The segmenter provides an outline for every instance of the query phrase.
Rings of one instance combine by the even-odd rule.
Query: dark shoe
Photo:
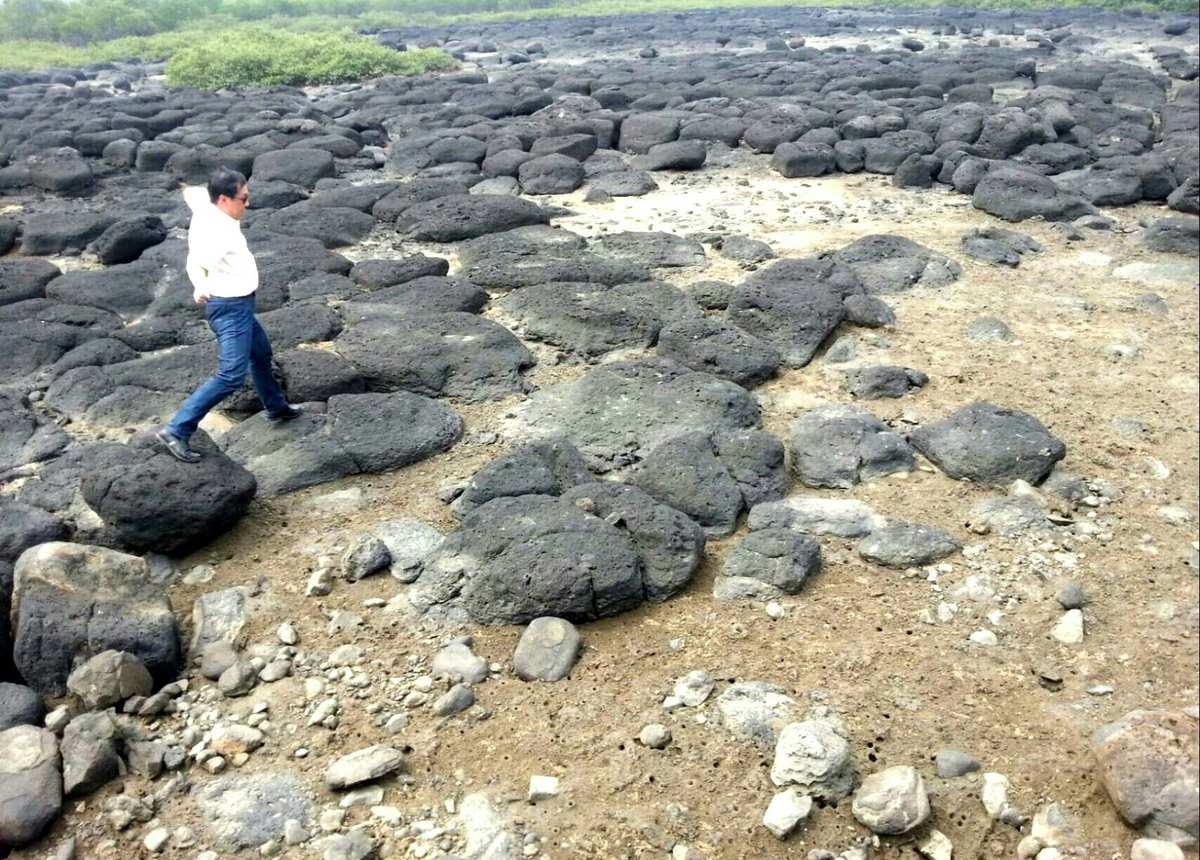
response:
[[[186,440],[178,438],[163,428],[156,432],[156,438],[167,450],[173,456],[178,460],[185,463],[192,464],[199,462],[202,458],[200,454],[192,450]]]
[[[288,404],[285,409],[277,412],[271,412],[267,413],[267,419],[272,422],[276,423],[289,421],[294,419],[303,414],[303,408]]]

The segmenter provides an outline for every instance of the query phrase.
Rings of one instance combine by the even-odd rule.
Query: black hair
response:
[[[210,175],[207,186],[211,202],[216,203],[219,197],[223,195],[232,198],[236,196],[239,188],[246,184],[246,177],[240,172],[224,167],[218,167]]]

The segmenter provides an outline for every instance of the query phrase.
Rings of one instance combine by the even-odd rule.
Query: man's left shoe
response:
[[[286,408],[277,412],[273,412],[267,413],[267,419],[274,423],[286,422],[295,419],[303,414],[303,408],[289,404]]]

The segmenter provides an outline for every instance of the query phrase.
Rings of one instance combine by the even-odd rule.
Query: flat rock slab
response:
[[[516,337],[499,323],[467,313],[451,313],[410,316],[402,312],[385,314],[381,305],[374,305],[370,315],[362,314],[334,342],[332,349],[355,366],[371,389],[386,391],[402,390],[426,396],[450,395],[472,401],[493,399],[524,390],[521,371],[533,365],[533,356]]]
[[[452,623],[523,624],[547,614],[576,622],[615,615],[636,607],[648,599],[642,560],[630,535],[607,520],[568,500],[540,495],[497,498],[466,515],[459,529],[448,533],[442,546],[424,562],[421,575],[406,596],[415,612],[434,620]]]
[[[652,267],[673,267],[700,266],[706,263],[704,248],[699,242],[663,232],[646,232],[630,231],[599,236],[591,243],[593,248],[603,254],[632,259],[644,265]]]
[[[239,774],[222,777],[197,787],[192,794],[196,808],[214,844],[224,851],[251,849],[273,840],[282,840],[287,821],[294,820],[306,827],[312,812],[312,802],[304,784],[298,776],[287,772]]]
[[[593,369],[578,379],[537,391],[515,419],[519,432],[537,437],[563,435],[578,448],[591,469],[599,474],[629,465],[644,457],[652,447],[674,436],[701,428],[712,430],[757,428],[761,413],[756,399],[741,387],[708,374],[697,372],[665,359],[646,359],[611,363]]]
[[[929,564],[956,552],[961,548],[961,544],[947,532],[937,527],[914,523],[895,521],[891,521],[876,528],[858,543],[857,548],[860,555],[869,561],[895,568],[905,568]]]
[[[944,286],[957,280],[961,274],[961,267],[954,261],[905,237],[886,234],[866,236],[827,256],[852,270],[869,294],[886,294],[900,292],[919,286],[935,288]]]
[[[659,356],[672,360],[692,369],[725,379],[747,388],[753,387],[771,377],[782,364],[782,356],[777,348],[727,322],[702,316],[690,316],[670,321],[659,331],[656,351]]]
[[[62,451],[70,443],[70,437],[55,424],[36,414],[27,400],[14,394],[0,393],[0,471],[48,459]]]
[[[139,658],[160,684],[173,680],[180,663],[181,653],[176,621],[165,593],[151,581],[150,568],[143,559],[100,547],[50,541],[26,551],[16,563],[12,607],[15,664],[28,684],[45,695],[62,695],[76,660],[112,650],[124,651]]]
[[[914,463],[912,450],[902,436],[892,430],[867,410],[850,405],[834,404],[803,412],[793,422],[790,431],[793,472],[806,486],[847,489],[860,482],[872,480],[894,473],[911,471]]]
[[[224,436],[222,443],[228,456],[245,465],[258,478],[260,495],[277,495],[354,474],[371,474],[397,469],[449,449],[462,435],[462,420],[454,411],[432,400],[406,391],[388,394],[374,393],[338,395],[330,398],[326,409],[310,408],[297,420],[273,425],[261,414],[244,421]]]
[[[581,283],[554,283],[520,289],[500,299],[496,304],[498,310],[517,324],[527,338],[548,343],[587,357],[595,357],[618,349],[651,347],[657,341],[662,326],[682,318],[699,318],[702,313],[698,305],[684,292],[668,285],[652,281],[611,286]]]
[[[778,350],[785,366],[796,368],[806,366],[819,347],[845,317],[843,298],[839,291],[824,283],[756,278],[751,278],[736,287],[729,301],[726,313],[729,322]]]
[[[397,230],[409,238],[423,241],[448,242],[468,239],[529,225],[549,223],[549,217],[538,205],[524,199],[507,195],[478,195],[463,194],[440,197],[411,206],[399,214],[396,220]]]
[[[1066,445],[1046,429],[1037,419],[1025,412],[978,401],[960,408],[943,420],[920,426],[908,436],[912,445],[949,476],[956,479],[966,479],[989,485],[1006,485],[1017,479],[1039,483],[1066,454]]]

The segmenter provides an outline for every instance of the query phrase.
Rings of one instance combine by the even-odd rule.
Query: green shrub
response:
[[[234,86],[326,84],[360,80],[383,75],[405,75],[454,67],[455,63],[445,52],[433,49],[398,52],[377,44],[372,40],[348,33],[295,33],[254,27],[230,29],[207,36],[200,42],[176,51],[169,60],[166,69],[168,83],[210,89]]]

